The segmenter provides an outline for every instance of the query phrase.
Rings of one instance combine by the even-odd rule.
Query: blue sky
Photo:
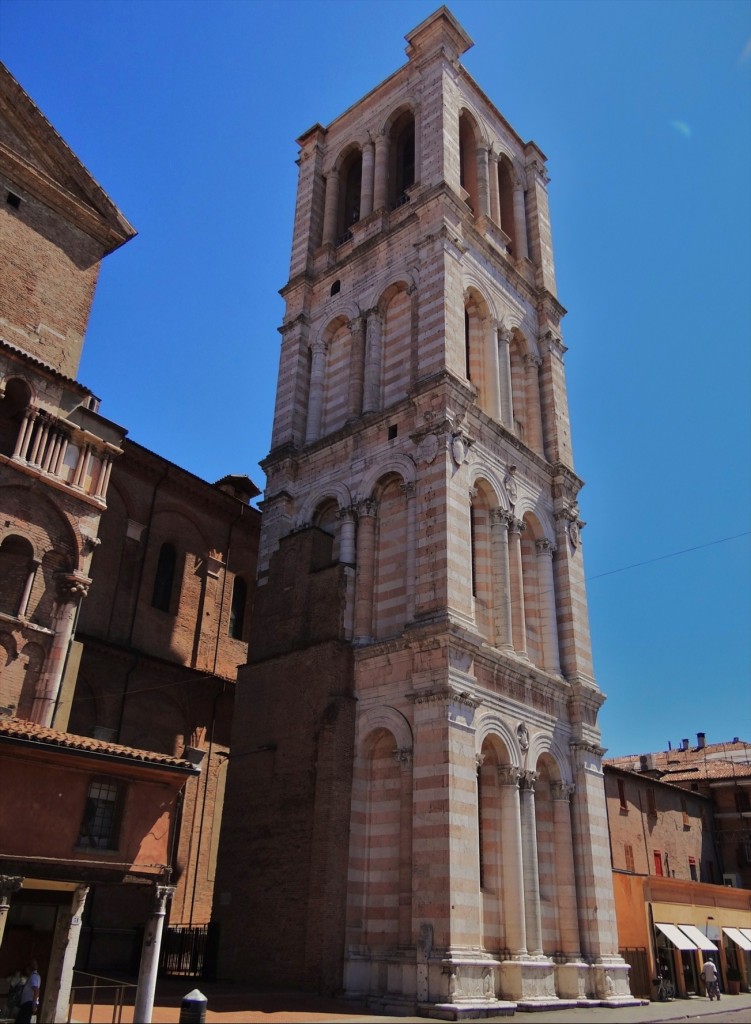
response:
[[[517,131],[547,153],[559,297],[569,312],[563,323],[576,470],[587,481],[581,500],[596,674],[608,699],[601,716],[604,742],[612,755],[663,749],[703,730],[709,742],[751,736],[751,8],[748,2],[457,0],[449,6],[475,42],[463,63]],[[296,182],[296,137],[315,122],[326,124],[404,62],[404,35],[439,5],[433,0],[302,2],[0,0],[0,52],[4,61],[140,234],[105,261],[78,378],[102,397],[102,413],[127,427],[133,439],[208,480],[243,471],[264,486],[258,463],[268,452],[283,309],[278,290],[286,283]]]

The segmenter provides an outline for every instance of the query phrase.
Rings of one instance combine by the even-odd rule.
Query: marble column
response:
[[[479,210],[475,214],[489,217],[490,213],[489,178],[488,167],[488,148],[484,145],[477,146],[476,155],[477,185]]]
[[[2,945],[2,941],[10,905],[11,896],[21,888],[24,880],[22,876],[4,875],[0,874],[0,946]]]
[[[379,311],[375,309],[370,311],[367,317],[365,363],[363,389],[363,414],[380,410],[382,345],[382,319]]]
[[[511,589],[510,582],[509,545],[508,531],[512,517],[510,513],[500,508],[491,509],[491,539],[493,574],[493,590],[495,621],[495,642],[499,648],[509,650],[513,649]]]
[[[30,716],[31,721],[46,727],[52,726],[57,701],[69,645],[72,638],[78,606],[82,598],[86,596],[91,580],[75,573],[63,575],[58,582],[58,591],[54,622],[54,635],[42,674],[38,682]]]
[[[524,189],[522,181],[514,181],[513,194],[514,226],[516,235],[517,250],[513,255],[519,259],[524,259],[528,258],[528,246],[525,203]]]
[[[326,361],[327,343],[321,339],[311,345],[312,358],[311,367],[305,442],[310,443],[316,440],[320,437],[322,422]]]
[[[539,874],[534,793],[534,784],[536,780],[536,773],[532,771],[524,771],[520,779],[520,793],[525,915],[528,950],[531,956],[543,956]]]
[[[375,138],[375,167],[374,188],[373,209],[377,211],[388,207],[388,174],[389,138],[381,131]]]
[[[399,888],[398,923],[400,945],[409,945],[412,932],[412,816],[413,778],[412,765],[413,757],[411,749],[404,748],[395,750],[394,755],[399,767],[399,815],[400,819],[399,842]]]
[[[526,655],[527,651],[526,630],[526,619],[524,603],[524,588],[522,567],[521,534],[526,528],[524,522],[514,518],[509,522],[509,555],[513,646],[515,651]]]
[[[339,562],[346,565],[354,565],[356,561],[355,552],[355,530],[356,530],[354,509],[350,508],[339,509],[337,516],[340,522],[339,535]]]
[[[526,394],[527,420],[526,426],[527,430],[527,442],[530,448],[539,454],[543,454],[539,375],[539,368],[542,362],[541,357],[528,353],[525,358],[526,382]]]
[[[570,807],[570,799],[575,787],[570,784],[555,780],[551,785],[555,835],[555,869],[560,948],[567,961],[578,961],[581,957],[577,908],[577,902]]]
[[[406,621],[410,622],[414,618],[415,596],[416,556],[416,489],[414,482],[407,482],[402,487],[402,492],[405,498],[406,506]]]
[[[501,834],[505,944],[513,959],[523,959],[527,954],[527,948],[524,877],[519,787],[521,773],[518,768],[507,765],[498,767],[498,777],[500,797]]]
[[[18,613],[18,618],[24,618],[27,612],[33,586],[37,572],[42,562],[36,559],[32,559],[30,564],[31,566],[25,584],[23,593],[19,604]]]
[[[25,413],[17,438],[16,445],[13,454],[13,458],[26,458],[27,451],[29,442],[38,413],[35,409],[29,408]]]
[[[363,219],[369,215],[373,209],[374,171],[374,144],[370,139],[363,145],[362,152],[362,171],[360,205],[360,218]]]
[[[144,1024],[151,1024],[160,953],[162,934],[167,902],[174,894],[175,886],[155,885],[154,900],[151,913],[145,926],[134,1011],[134,1020]]]
[[[499,326],[498,331],[499,363],[499,371],[502,423],[513,432],[514,426],[513,393],[512,389],[511,358],[510,352],[511,334],[509,330]]]
[[[487,378],[487,414],[497,422],[503,422],[501,398],[501,381],[496,322],[486,317],[481,320],[485,347],[489,357],[489,364]]]
[[[498,171],[498,155],[491,150],[489,154],[489,175],[490,197],[490,215],[491,219],[496,225],[501,226],[500,203],[500,197]]]
[[[366,641],[373,638],[373,613],[375,574],[375,541],[377,506],[374,500],[367,500],[360,503],[358,510],[357,559],[356,576],[355,613],[355,641]]]
[[[359,418],[363,410],[363,394],[366,320],[361,316],[353,319],[348,325],[351,337],[349,389],[348,400],[348,419],[353,420]]]
[[[557,675],[561,673],[557,623],[557,612],[553,568],[553,559],[556,548],[552,542],[546,539],[536,540],[538,589],[540,604],[544,666],[547,671]]]

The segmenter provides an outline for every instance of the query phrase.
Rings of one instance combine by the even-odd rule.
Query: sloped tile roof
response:
[[[49,747],[57,747],[89,753],[109,755],[157,767],[162,766],[196,772],[195,767],[190,761],[161,753],[143,750],[103,740],[59,731],[41,726],[32,722],[14,717],[0,716],[0,739],[5,738],[26,741]]]

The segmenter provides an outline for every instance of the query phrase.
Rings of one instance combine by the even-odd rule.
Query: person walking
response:
[[[706,986],[708,998],[712,1001],[715,997],[719,1000],[721,998],[718,985],[718,976],[716,966],[712,960],[708,959],[704,963],[701,974]]]
[[[38,963],[33,959],[26,968],[27,978],[21,993],[20,1006],[16,1020],[16,1024],[31,1024],[32,1015],[38,1013],[41,980],[38,970]]]

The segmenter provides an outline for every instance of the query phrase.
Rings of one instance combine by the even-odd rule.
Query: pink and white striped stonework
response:
[[[344,991],[386,1011],[455,1019],[534,1006],[630,1002],[627,966],[618,953],[597,715],[604,698],[593,679],[577,497],[582,484],[573,470],[560,323],[565,312],[556,297],[544,154],[518,136],[458,62],[472,41],[445,7],[408,34],[408,62],[326,128],[316,124],[299,139],[299,182],[271,452],[267,458],[258,588],[249,663],[240,673],[214,917],[220,926],[220,973],[264,983]]]

